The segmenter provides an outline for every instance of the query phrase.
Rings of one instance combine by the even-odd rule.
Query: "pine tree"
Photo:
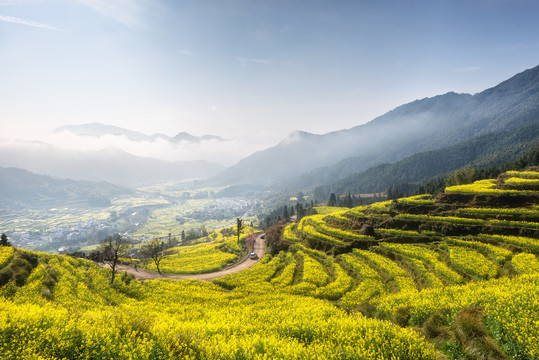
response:
[[[331,193],[329,200],[327,205],[330,206],[337,206],[337,201],[336,197],[334,193]]]
[[[353,202],[352,197],[349,191],[348,194],[345,200],[345,207],[352,208],[353,206]]]
[[[305,210],[302,204],[298,202],[296,205],[296,211],[297,215],[296,222],[297,222],[302,219],[305,215]]]
[[[11,244],[8,240],[7,236],[4,232],[1,236],[0,242],[0,246],[11,246]]]

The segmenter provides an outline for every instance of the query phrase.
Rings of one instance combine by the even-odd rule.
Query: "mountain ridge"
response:
[[[217,141],[225,141],[222,137],[215,135],[211,135],[195,136],[183,131],[172,137],[161,133],[159,133],[148,135],[135,131],[111,125],[95,122],[89,123],[76,125],[66,125],[58,127],[53,130],[53,133],[59,133],[67,131],[78,136],[87,137],[99,137],[107,135],[118,136],[126,136],[130,141],[140,142],[145,141],[152,142],[159,139],[174,143],[185,142],[198,143],[202,141],[216,140]]]
[[[71,151],[63,150],[47,144],[37,145],[29,147],[13,147],[0,145],[0,165],[4,167],[14,167],[24,169],[35,173],[62,178],[69,178],[74,180],[105,181],[122,186],[135,187],[170,181],[194,178],[205,178],[216,174],[224,167],[220,165],[203,160],[170,162],[147,157],[139,157],[113,147],[95,151]]]
[[[261,183],[268,184],[290,180],[317,168],[335,164],[344,159],[351,157],[361,157],[365,160],[349,170],[348,174],[357,173],[379,164],[395,162],[419,152],[434,150],[450,146],[462,141],[493,132],[508,130],[529,124],[539,117],[539,65],[517,74],[495,86],[473,95],[451,92],[441,95],[420,99],[397,107],[365,124],[321,135],[297,137],[297,141],[292,142],[284,140],[272,147],[255,153],[220,173],[212,182],[216,184],[225,185]],[[295,137],[293,132],[287,138]]]
[[[340,194],[349,193],[358,193],[383,192],[391,185],[400,184],[411,184],[429,180],[467,166],[484,168],[501,165],[517,159],[539,145],[539,118],[535,123],[514,129],[481,135],[448,147],[415,154],[393,163],[385,163],[370,168],[362,172],[350,175],[336,182],[328,181],[323,185],[318,186],[315,190],[318,199],[327,199],[331,191]],[[302,176],[303,183],[288,184],[292,188],[305,188],[309,178],[317,178],[316,174],[311,173]],[[328,173],[326,179],[337,178],[337,176],[331,176],[332,171],[338,171],[339,164],[332,169],[328,168],[314,171]],[[348,159],[341,162],[352,161],[354,159]]]
[[[77,181],[70,179],[57,179],[49,176],[36,174],[27,170],[11,167],[8,168],[0,167],[0,194],[3,208],[39,208],[43,206],[52,207],[60,205],[65,205],[66,202],[75,202],[85,206],[97,207],[106,206],[110,206],[110,199],[119,195],[133,194],[133,190],[124,187],[111,184],[107,182]]]

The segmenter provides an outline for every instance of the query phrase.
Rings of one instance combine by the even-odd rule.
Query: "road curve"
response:
[[[157,273],[141,270],[135,270],[132,266],[120,265],[117,268],[118,271],[125,271],[134,275],[137,280],[143,280],[164,278],[171,279],[191,279],[204,280],[208,281],[222,276],[240,271],[249,268],[259,261],[265,254],[264,238],[263,240],[260,235],[258,235],[255,240],[254,247],[254,251],[259,255],[257,260],[250,260],[248,256],[240,262],[229,268],[216,272],[202,274],[186,275],[179,275],[165,274],[162,276]]]

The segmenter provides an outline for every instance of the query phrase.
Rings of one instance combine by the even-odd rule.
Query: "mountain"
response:
[[[139,142],[145,141],[152,142],[159,139],[175,143],[184,142],[188,142],[197,143],[201,141],[215,140],[218,141],[224,141],[224,139],[218,136],[212,135],[206,135],[199,137],[191,135],[185,132],[181,132],[174,137],[170,137],[164,134],[159,134],[147,135],[134,131],[110,125],[94,122],[94,123],[75,125],[67,125],[59,127],[53,130],[54,133],[59,133],[67,131],[78,136],[89,137],[99,137],[107,135],[118,136],[124,136],[132,141]]]
[[[150,141],[157,137],[151,137],[135,131],[133,131],[118,127],[94,122],[94,123],[75,125],[67,125],[59,127],[53,130],[54,133],[59,133],[67,131],[78,136],[87,137],[101,137],[107,135],[120,136],[124,136],[133,141]],[[161,135],[157,135],[159,138]]]
[[[0,166],[22,168],[34,172],[61,178],[69,178],[77,180],[104,181],[124,186],[135,187],[155,183],[193,178],[202,178],[213,176],[222,170],[222,166],[204,161],[185,161],[171,162],[135,156],[117,149],[110,148],[104,150],[87,152],[62,150],[52,146],[40,143],[31,143],[21,147],[5,145],[0,145]]]
[[[313,184],[309,179],[322,177],[320,173],[326,173],[327,184],[316,188],[314,192],[317,199],[326,200],[331,193],[342,194],[349,193],[363,193],[384,192],[390,185],[397,184],[419,183],[448,173],[467,166],[484,168],[501,165],[514,160],[524,155],[539,145],[539,119],[533,123],[516,129],[485,134],[441,149],[418,153],[394,163],[382,164],[335,182],[330,180],[338,178],[333,172],[344,166],[345,162],[355,160],[351,159],[344,160],[335,166],[316,170],[303,176],[299,180],[287,185],[292,188],[306,188],[306,184]]]
[[[219,141],[223,141],[225,140],[221,137],[213,135],[204,135],[200,137],[198,137],[191,135],[186,132],[180,132],[180,133],[173,137],[174,138],[169,138],[168,140],[175,143],[182,142],[188,142],[197,143],[201,141],[207,141],[214,140]]]
[[[334,165],[340,161],[349,158],[355,159],[337,166],[338,171],[332,171],[333,181],[358,173],[379,164],[395,162],[417,153],[444,148],[476,137],[499,131],[507,131],[532,124],[539,118],[539,66],[518,74],[494,87],[474,95],[450,93],[415,101],[401,106],[365,124],[348,129],[321,135],[316,135],[303,132],[294,132],[274,147],[255,153],[222,172],[213,181],[217,184],[270,183],[289,180],[320,167]],[[312,183],[324,183],[328,179],[319,179],[313,176]]]
[[[14,168],[4,168],[0,167],[0,195],[3,209],[16,208],[48,208],[76,204],[86,206],[110,206],[110,199],[118,196],[132,193],[134,190],[104,182],[97,182],[66,180],[55,179],[48,176],[38,175],[25,170]]]

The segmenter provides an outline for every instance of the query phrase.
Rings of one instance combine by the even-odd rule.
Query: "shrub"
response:
[[[479,359],[507,359],[507,357],[492,339],[488,335],[483,325],[483,315],[481,309],[474,307],[470,307],[460,311],[452,325],[451,329],[459,345],[463,349],[474,358]]]
[[[402,327],[406,327],[411,317],[411,307],[399,307],[395,312],[392,317],[392,322]]]
[[[20,287],[24,285],[26,281],[33,269],[38,265],[39,261],[37,256],[33,254],[22,252],[16,256],[8,266],[4,268],[0,271],[0,287],[6,284],[12,279],[16,285]]]
[[[427,319],[423,325],[423,329],[426,337],[430,339],[441,337],[446,337],[447,333],[445,326],[447,326],[449,321],[450,310],[446,308],[441,308],[435,312]]]
[[[1,287],[5,285],[12,279],[13,279],[13,272],[10,267],[8,267],[1,270],[0,271],[0,287]]]

